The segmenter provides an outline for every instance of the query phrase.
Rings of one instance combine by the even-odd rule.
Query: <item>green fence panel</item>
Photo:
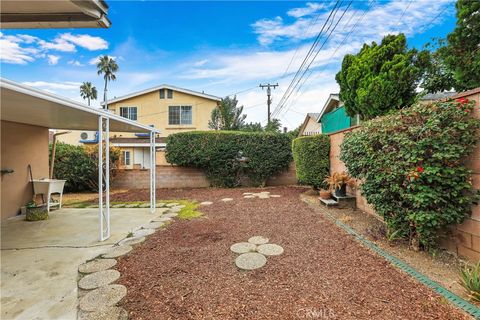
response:
[[[345,108],[343,106],[334,110],[329,113],[323,115],[321,119],[322,133],[326,133],[324,134],[335,132],[344,129],[349,128],[352,124],[354,120],[346,114]]]

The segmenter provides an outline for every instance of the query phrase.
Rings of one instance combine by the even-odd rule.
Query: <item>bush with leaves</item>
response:
[[[478,198],[471,184],[470,171],[462,164],[462,159],[471,153],[476,143],[480,121],[471,117],[474,105],[464,100],[426,105],[417,105],[402,110],[394,114],[378,118],[365,123],[362,129],[347,134],[341,147],[341,159],[345,164],[350,174],[361,181],[361,191],[365,198],[386,221],[390,233],[396,232],[400,237],[408,238],[413,246],[426,248],[434,244],[439,230],[446,225],[462,222],[470,213],[470,205]]]
[[[301,184],[309,185],[316,189],[326,186],[324,180],[329,174],[329,170],[330,164],[329,160],[330,144],[330,138],[326,135],[315,135],[311,136],[306,136],[297,138],[293,140],[292,145],[293,156],[295,161],[297,178]]]
[[[292,161],[290,146],[290,139],[285,134],[229,131],[196,131],[170,135],[167,139],[166,158],[168,162],[176,165],[203,168],[207,175],[212,185],[217,186],[234,187],[240,184],[240,175],[243,174],[250,178],[255,185],[264,185],[267,179],[275,174],[287,169]],[[244,156],[248,161],[244,162],[238,161]]]
[[[69,192],[98,191],[98,145],[86,146],[76,146],[64,143],[58,142],[56,145],[54,171],[54,178],[66,180],[65,187],[65,191]],[[113,180],[116,164],[120,156],[120,150],[117,148],[110,148],[110,155],[111,183]],[[51,157],[51,144],[50,146],[50,159]]]

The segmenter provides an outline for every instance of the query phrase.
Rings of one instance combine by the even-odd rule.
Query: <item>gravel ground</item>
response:
[[[119,259],[116,268],[122,273],[118,283],[127,286],[128,292],[122,304],[129,312],[132,319],[322,319],[469,319],[467,315],[455,308],[435,293],[392,266],[363,247],[352,238],[300,200],[298,195],[306,189],[292,187],[266,188],[265,190],[283,197],[266,199],[243,199],[242,192],[258,192],[258,189],[221,189],[165,190],[157,197],[164,199],[195,199],[199,201],[214,201],[214,205],[201,207],[204,217],[188,221],[177,221],[164,230],[156,232],[129,254]],[[234,264],[236,255],[228,249],[233,243],[245,241],[255,235],[267,236],[271,242],[281,245],[286,251],[280,256],[269,257],[266,266],[253,271],[239,271]],[[148,189],[121,197],[121,193],[115,195],[116,200],[122,200],[148,198]],[[227,197],[235,198],[230,202],[218,201]]]

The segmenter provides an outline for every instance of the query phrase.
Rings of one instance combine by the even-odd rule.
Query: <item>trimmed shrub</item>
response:
[[[290,146],[290,140],[287,135],[274,133],[241,132],[235,131],[195,131],[170,135],[167,139],[166,158],[168,162],[176,165],[203,168],[212,185],[217,186],[234,187],[239,185],[241,174],[247,175],[255,185],[264,185],[267,179],[275,174],[287,169],[292,161]],[[242,163],[239,159],[245,157],[248,161]]]
[[[86,146],[76,146],[60,142],[57,142],[56,146],[54,170],[54,178],[66,180],[65,187],[65,192],[98,191],[98,145]],[[116,165],[120,157],[120,150],[117,148],[110,148],[110,182],[113,181]],[[51,146],[50,144],[50,159],[51,157]]]
[[[428,248],[434,244],[439,230],[446,225],[462,222],[470,213],[470,205],[479,198],[473,189],[469,170],[462,164],[462,159],[471,153],[475,145],[480,121],[470,116],[473,111],[473,104],[463,100],[447,102],[430,105],[417,105],[365,123],[362,129],[347,134],[341,147],[341,160],[345,162],[350,174],[361,181],[361,190],[366,199],[385,220],[390,234],[394,232],[401,237],[408,238],[413,247]]]
[[[309,185],[316,189],[318,189],[325,186],[324,180],[329,174],[329,170],[330,164],[329,160],[330,144],[330,138],[326,135],[315,135],[311,136],[306,136],[297,138],[293,140],[292,145],[293,155],[296,166],[296,170],[297,178],[301,184]]]

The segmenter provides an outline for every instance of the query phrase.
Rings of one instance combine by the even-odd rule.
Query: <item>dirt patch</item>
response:
[[[275,194],[280,194],[281,198],[259,199],[243,199],[242,192],[257,191],[253,189],[223,189],[169,190],[169,198],[186,198],[201,201],[214,201],[214,205],[201,207],[204,217],[188,221],[178,221],[151,236],[130,254],[120,258],[116,268],[122,273],[119,283],[128,287],[128,293],[122,304],[129,312],[132,319],[277,319],[300,318],[351,319],[470,319],[463,312],[450,305],[441,297],[366,249],[336,226],[298,198],[305,189],[281,187],[265,189]],[[272,243],[280,244],[285,250],[281,256],[269,257],[266,266],[253,271],[239,271],[234,264],[236,255],[228,249],[231,245],[256,235],[268,237]],[[235,201],[227,202],[218,201],[229,196]]]

